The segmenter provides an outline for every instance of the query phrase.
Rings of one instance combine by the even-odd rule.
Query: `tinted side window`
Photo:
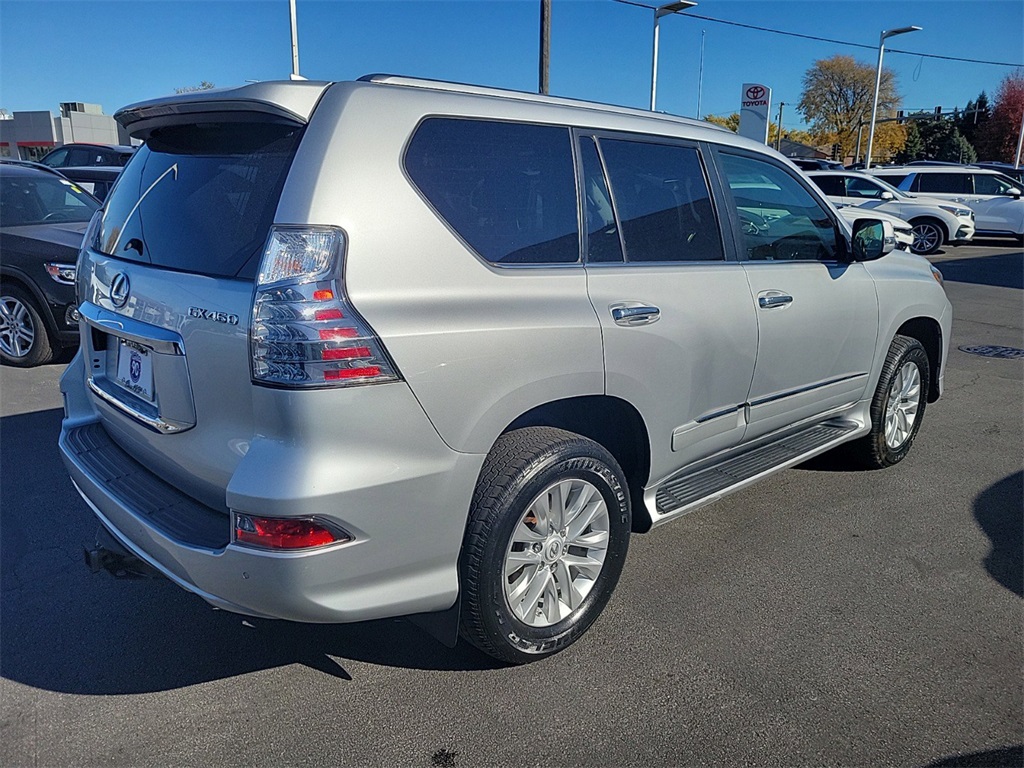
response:
[[[579,231],[570,129],[562,127],[432,117],[424,121],[417,130],[406,153],[405,166],[413,182],[438,213],[479,255],[491,263],[514,264],[576,263],[579,259]]]
[[[692,147],[621,140],[601,139],[600,145],[605,161],[625,245],[627,260],[631,262],[724,260],[724,253],[719,228],[698,151]]]
[[[63,164],[69,167],[89,166],[93,164],[93,153],[90,149],[81,147],[75,147],[70,150],[67,161]]]
[[[722,167],[731,191],[741,224],[742,243],[745,250],[744,258],[755,260],[834,260],[839,256],[835,225],[824,209],[798,181],[782,168],[754,158],[721,153]]]
[[[901,184],[907,177],[910,174],[904,173],[897,173],[895,174],[875,174],[880,178],[895,187],[902,189]]]
[[[54,168],[62,166],[68,154],[68,150],[65,148],[60,148],[48,154],[44,159],[44,164]]]
[[[585,205],[587,234],[587,261],[592,262],[623,262],[622,249],[608,186],[594,140],[590,137],[584,137],[580,144],[583,172],[583,193]]]
[[[918,179],[917,190],[923,193],[933,192],[938,193],[968,193],[969,174],[955,173],[920,173]]]
[[[809,179],[827,195],[832,196],[845,196],[844,178],[840,176],[810,176]]]

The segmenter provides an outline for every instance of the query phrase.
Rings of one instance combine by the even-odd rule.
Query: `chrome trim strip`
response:
[[[92,327],[115,336],[132,341],[162,354],[185,356],[180,335],[176,333],[103,309],[89,302],[83,302],[78,308],[83,319]]]
[[[698,417],[695,421],[696,424],[702,424],[718,418],[738,412],[744,406],[740,404],[717,411]]]
[[[819,383],[798,388],[758,399],[747,404],[750,407],[756,407],[764,404],[811,391],[845,381],[868,376],[868,372],[863,372],[839,377]]]
[[[132,407],[101,387],[91,375],[87,380],[88,386],[92,392],[108,404],[150,428],[162,434],[169,434],[184,431],[193,425],[179,425],[160,418],[150,416]]]

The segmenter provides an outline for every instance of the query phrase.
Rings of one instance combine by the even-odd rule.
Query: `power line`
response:
[[[780,30],[744,23],[719,19],[689,12],[680,15],[710,22],[803,39],[877,51],[877,46],[827,38],[811,35]],[[1024,64],[990,61],[910,51],[892,48],[887,48],[886,53],[896,53],[934,59],[1017,68],[1024,67]],[[656,7],[628,0],[612,0],[618,3],[647,9],[654,11]]]

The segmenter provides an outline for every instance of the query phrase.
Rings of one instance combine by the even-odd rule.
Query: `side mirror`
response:
[[[887,190],[883,190],[880,195],[880,199],[886,201],[895,200],[895,195],[891,192]]]
[[[1022,190],[1016,187],[1012,187],[1005,193],[1011,196],[1016,200],[1019,200],[1022,195]]]
[[[860,218],[853,223],[853,256],[855,261],[868,261],[875,260],[891,252],[896,247],[895,232],[891,222],[876,219]]]

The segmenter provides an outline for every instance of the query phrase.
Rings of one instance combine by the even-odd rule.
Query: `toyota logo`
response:
[[[128,299],[130,291],[130,282],[128,277],[124,272],[120,272],[112,279],[110,287],[110,298],[113,305],[119,308],[124,306]]]
[[[749,100],[759,100],[763,98],[767,90],[761,86],[757,85],[751,87],[746,90],[746,95]]]

